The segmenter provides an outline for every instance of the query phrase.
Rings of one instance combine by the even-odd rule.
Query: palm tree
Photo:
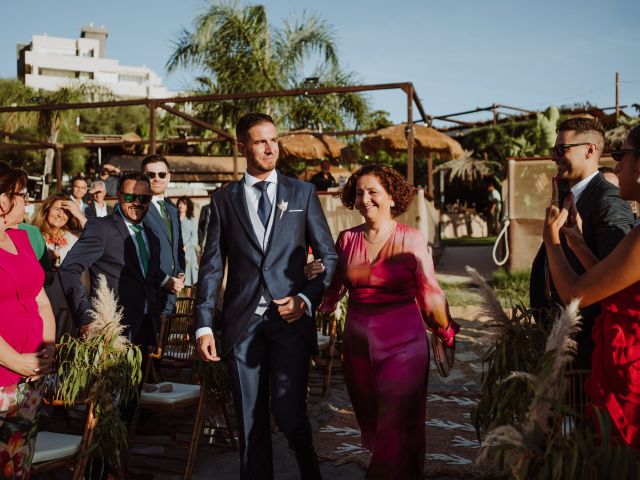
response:
[[[482,160],[474,157],[474,152],[469,150],[465,150],[464,155],[460,158],[448,161],[439,165],[434,169],[434,173],[441,171],[449,171],[449,180],[459,179],[463,182],[471,184],[486,177],[492,176],[501,170],[501,163],[490,160]]]
[[[52,92],[32,89],[17,81],[3,81],[0,85],[0,104],[4,105],[55,104],[60,104],[93,100],[110,100],[114,98],[112,93],[107,88],[91,84],[81,83],[72,83]],[[14,132],[20,129],[29,129],[46,142],[56,144],[61,131],[72,126],[78,112],[70,110],[44,110],[37,112],[23,112],[0,115],[0,129],[5,131]],[[45,151],[43,174],[48,176],[52,173],[55,154],[54,150],[50,148]],[[43,188],[43,199],[48,195],[49,184],[44,183]]]
[[[298,20],[285,20],[281,28],[270,26],[266,8],[262,5],[240,6],[237,1],[211,0],[209,7],[194,19],[193,30],[182,29],[174,43],[174,50],[166,65],[170,72],[182,68],[195,68],[203,72],[196,80],[195,90],[199,93],[234,93],[288,89],[303,85],[304,72],[315,71],[319,82],[326,85],[347,84],[353,81],[353,75],[342,71],[339,64],[333,30],[323,19],[315,15],[304,15]],[[218,102],[199,106],[201,115],[229,130],[241,114],[253,110],[267,111],[291,128],[315,128],[319,125],[331,128],[342,128],[346,121],[357,124],[364,122],[368,108],[366,99],[358,94],[329,101],[331,108],[311,96],[297,99],[253,99],[230,102]],[[309,68],[309,59],[317,60],[315,70]]]

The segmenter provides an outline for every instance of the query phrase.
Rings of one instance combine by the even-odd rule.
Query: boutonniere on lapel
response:
[[[280,218],[281,220],[283,216],[286,211],[287,211],[288,207],[288,202],[285,201],[281,199],[276,205],[277,207],[280,211]]]

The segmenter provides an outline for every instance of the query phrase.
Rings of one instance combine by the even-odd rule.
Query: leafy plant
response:
[[[591,423],[580,417],[574,406],[567,403],[566,369],[576,349],[573,338],[579,329],[580,321],[577,300],[562,310],[550,327],[545,328],[535,321],[532,310],[519,306],[513,308],[511,316],[506,315],[493,291],[474,269],[468,269],[476,284],[480,285],[483,298],[483,306],[481,315],[492,319],[490,325],[494,332],[493,341],[483,361],[487,368],[484,373],[481,400],[472,413],[472,419],[480,439],[484,436],[479,462],[493,464],[504,477],[520,479],[547,479],[562,480],[568,478],[592,479],[603,478],[637,478],[637,468],[633,451],[624,444],[611,442],[611,419],[603,412],[596,412],[597,431]],[[572,428],[566,429],[567,420]]]
[[[128,431],[121,418],[118,407],[137,397],[138,393],[137,387],[142,378],[141,367],[142,355],[139,348],[129,342],[122,334],[124,327],[121,323],[122,317],[122,309],[107,284],[105,277],[100,274],[90,313],[94,321],[89,326],[86,335],[80,338],[74,338],[67,334],[62,338],[58,351],[57,375],[59,380],[57,388],[58,399],[71,406],[83,393],[92,399],[93,414],[96,420],[96,428],[92,449],[101,457],[109,459],[114,466],[120,465],[128,450]]]

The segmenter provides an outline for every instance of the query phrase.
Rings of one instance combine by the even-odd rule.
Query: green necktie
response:
[[[161,200],[157,202],[160,208],[161,215],[165,224],[165,227],[167,231],[169,239],[172,243],[172,226],[171,222],[165,203],[165,201]]]
[[[143,267],[143,274],[145,278],[148,270],[149,259],[149,255],[146,244],[143,237],[142,232],[143,229],[141,225],[132,224],[130,227],[135,233],[135,238],[139,248],[140,259]]]

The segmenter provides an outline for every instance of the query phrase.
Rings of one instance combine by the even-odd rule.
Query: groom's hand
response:
[[[307,307],[305,301],[298,295],[294,296],[285,297],[282,299],[274,299],[273,302],[278,306],[277,308],[278,312],[285,321],[289,323],[292,323],[298,320],[305,312]]]
[[[211,361],[215,362],[221,360],[217,353],[215,344],[215,340],[212,334],[204,334],[197,339],[197,345],[198,351],[201,357],[205,361]]]

